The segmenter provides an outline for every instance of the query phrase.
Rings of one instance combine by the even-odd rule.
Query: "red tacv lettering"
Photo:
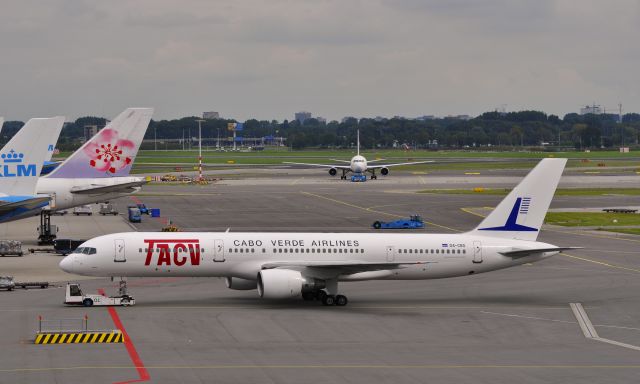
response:
[[[150,265],[156,248],[158,252],[157,266],[164,265],[171,266],[173,257],[173,263],[177,266],[182,266],[186,264],[188,259],[192,265],[200,265],[200,247],[199,240],[195,239],[188,239],[166,240],[152,239],[154,240],[144,240],[148,247],[145,261],[145,265]],[[189,258],[184,254],[188,251],[189,253]]]

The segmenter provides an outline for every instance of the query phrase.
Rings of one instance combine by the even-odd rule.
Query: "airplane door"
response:
[[[391,262],[393,262],[395,259],[395,247],[393,246],[387,246],[386,249],[386,261]]]
[[[482,254],[482,246],[480,241],[474,241],[474,244],[473,263],[480,263],[483,261]]]
[[[114,261],[117,262],[126,262],[125,248],[125,244],[124,240],[120,239],[116,239],[114,240],[115,244],[115,248]]]
[[[213,261],[216,262],[223,262],[225,261],[224,248],[224,244],[223,240],[219,239],[215,239],[217,240],[214,240],[214,257]]]

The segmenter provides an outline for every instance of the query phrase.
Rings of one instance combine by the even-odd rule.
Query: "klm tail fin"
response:
[[[478,235],[534,241],[536,240],[566,163],[568,159],[543,159],[538,164],[482,222],[473,232]]]
[[[60,133],[65,120],[64,116],[52,118],[39,118],[29,120],[0,151],[0,192],[7,195],[34,195],[38,178],[42,168],[44,160],[53,149]]]
[[[68,158],[46,177],[53,178],[105,178],[117,176],[128,176],[145,134],[153,112],[153,108],[130,108],[124,111]]]

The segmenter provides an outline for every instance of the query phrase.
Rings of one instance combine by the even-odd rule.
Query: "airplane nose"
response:
[[[69,273],[73,273],[73,268],[74,262],[73,258],[75,257],[74,255],[70,255],[65,257],[60,261],[59,266],[62,270]]]

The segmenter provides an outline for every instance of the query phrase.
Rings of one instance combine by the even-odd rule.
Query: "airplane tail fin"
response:
[[[529,173],[472,232],[479,235],[495,237],[535,241],[538,235],[565,166],[568,159],[552,159],[548,158],[540,161]]]
[[[4,122],[4,118],[2,117],[0,117],[0,132],[1,130]]]
[[[360,145],[359,132],[359,128],[357,131],[357,154],[359,157],[360,153]]]
[[[124,111],[68,158],[46,177],[55,178],[105,178],[117,176],[128,176],[150,121],[153,112],[153,108],[129,108]]]
[[[38,118],[30,119],[11,139],[0,151],[0,187],[0,191],[7,195],[35,195],[36,185],[45,159],[53,149],[64,124],[65,117],[54,117],[52,118]]]

